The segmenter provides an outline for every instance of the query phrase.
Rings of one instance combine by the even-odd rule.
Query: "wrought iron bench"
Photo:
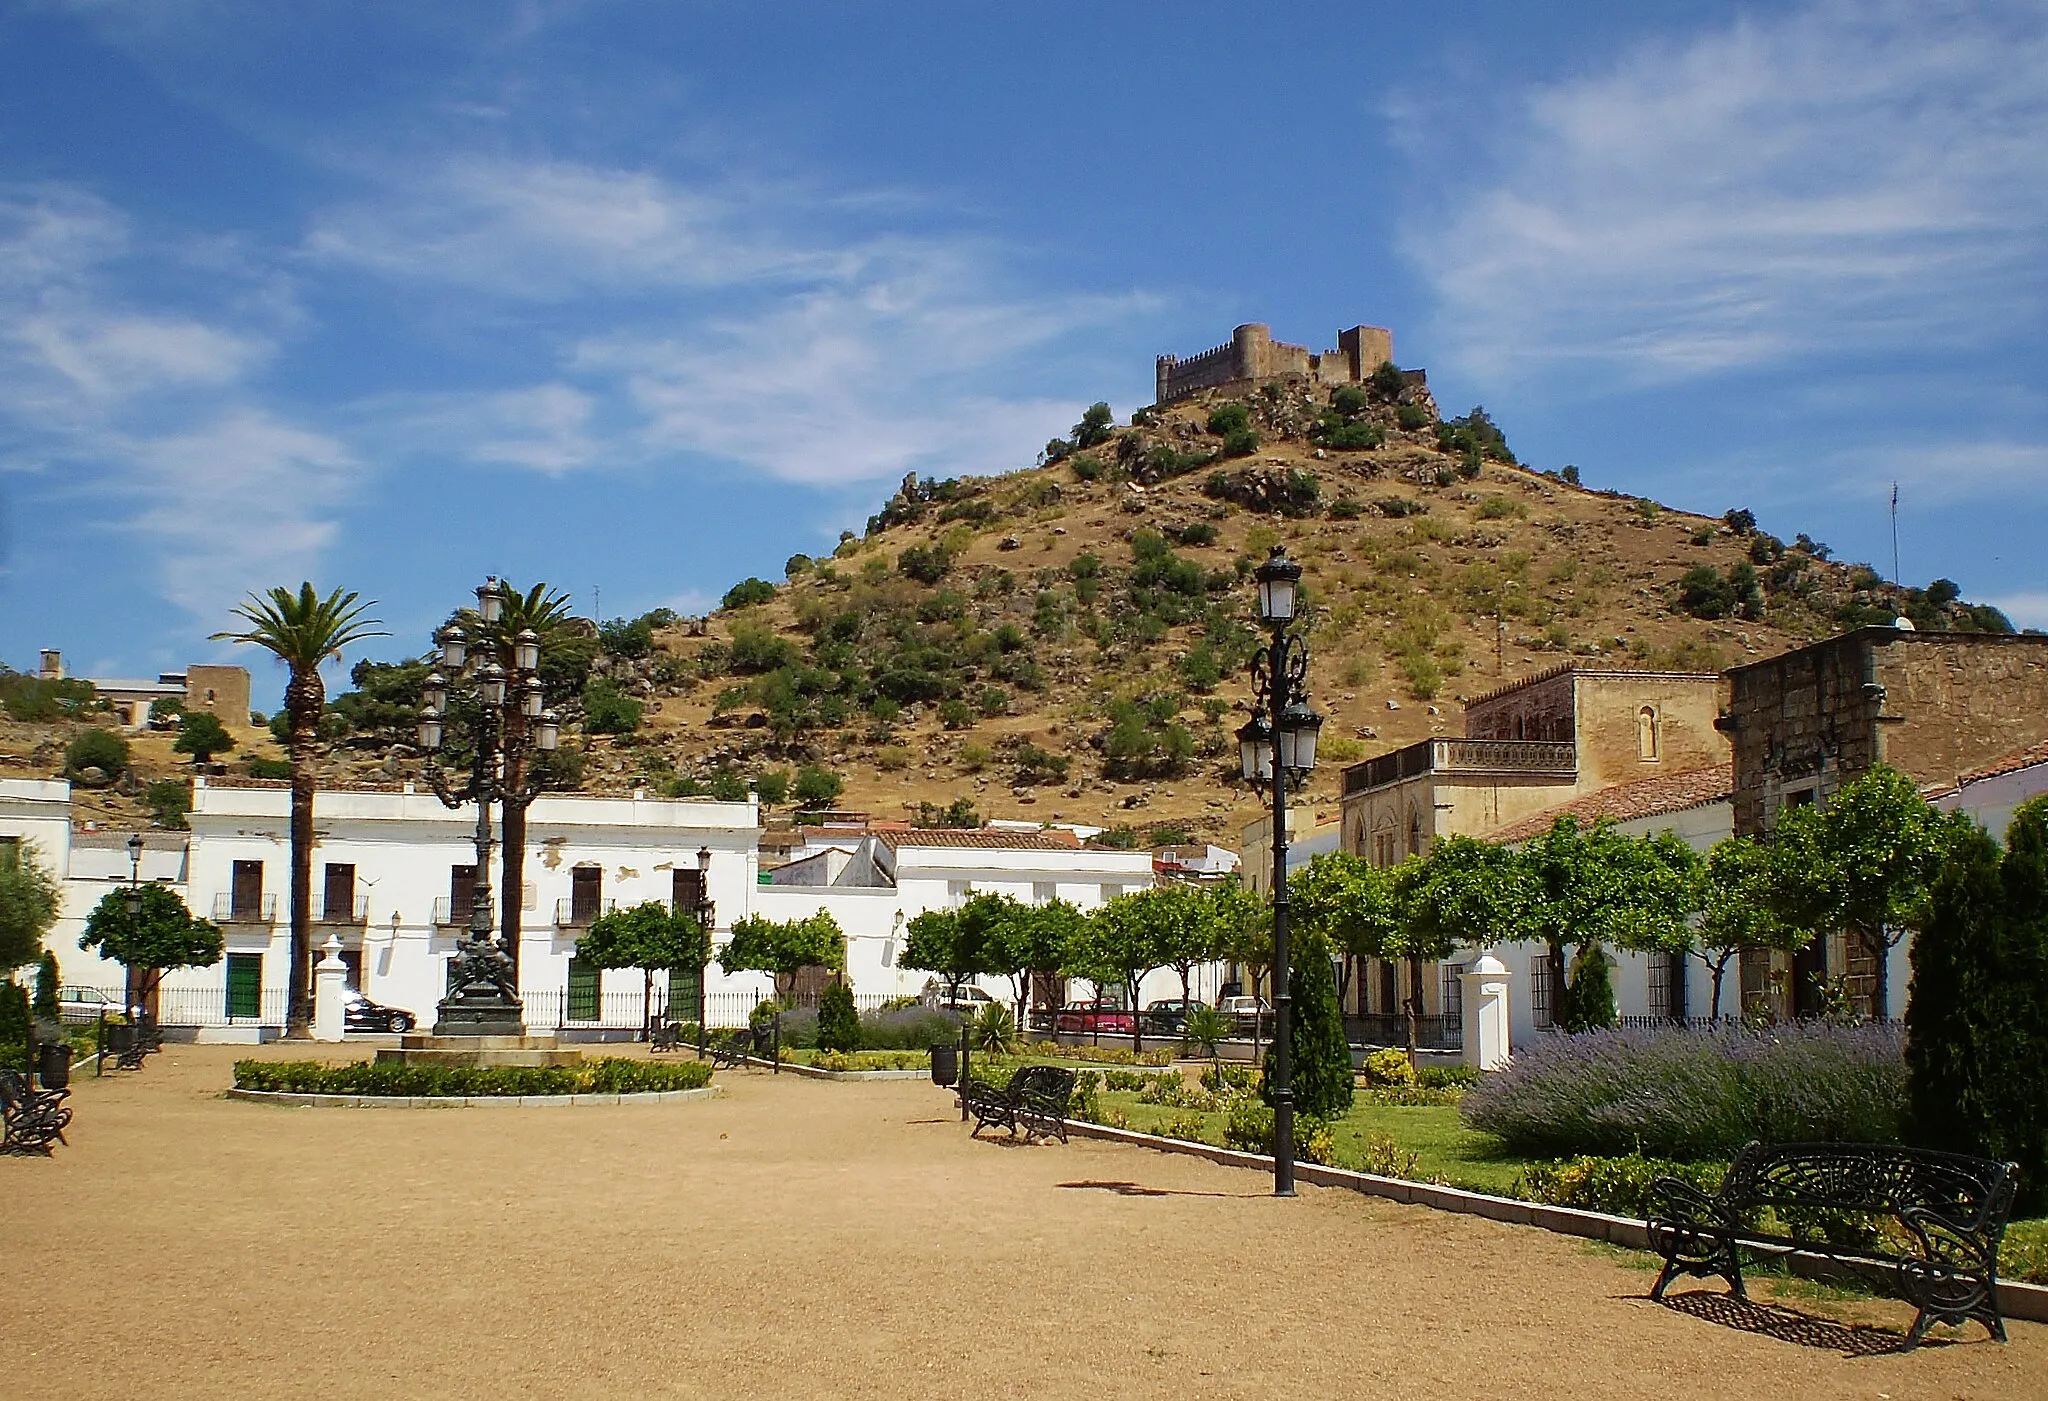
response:
[[[1659,1300],[1678,1275],[1724,1277],[1737,1297],[1746,1298],[1740,1252],[1777,1256],[1803,1252],[1826,1257],[1875,1288],[1889,1290],[1919,1310],[1901,1350],[1916,1347],[1931,1324],[1981,1321],[2000,1342],[2006,1336],[1997,1299],[1996,1269],[1999,1247],[2016,1192],[2016,1166],[1962,1155],[1887,1145],[1752,1142],[1737,1157],[1718,1192],[1710,1196],[1680,1180],[1662,1177],[1651,1186],[1650,1245],[1666,1261],[1650,1296]]]
[[[741,1068],[754,1059],[774,1062],[779,1060],[779,1038],[773,1025],[767,1025],[732,1031],[709,1043],[707,1049],[715,1068]]]
[[[965,1107],[975,1120],[972,1136],[989,1127],[1001,1127],[1013,1136],[1021,1127],[1027,1142],[1037,1138],[1056,1137],[1065,1144],[1075,1075],[1073,1071],[1058,1067],[1040,1065],[1020,1067],[1003,1088],[975,1080],[965,1081],[960,1090]]]
[[[654,1024],[649,1034],[649,1047],[651,1052],[656,1053],[681,1050],[684,1044],[681,1024],[673,1021],[663,1021]]]
[[[0,1071],[0,1123],[4,1123],[4,1132],[0,1132],[0,1152],[15,1154],[39,1153],[49,1155],[51,1142],[66,1143],[63,1131],[70,1121],[72,1111],[64,1104],[69,1089],[38,1089],[21,1073],[11,1070]]]

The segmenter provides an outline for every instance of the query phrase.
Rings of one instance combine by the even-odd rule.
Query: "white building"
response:
[[[1967,813],[2002,844],[2015,809],[2027,800],[2048,794],[2048,740],[1960,776],[1953,787],[1929,796],[1936,808]]]
[[[1070,830],[975,829],[878,830],[859,835],[825,833],[796,848],[789,863],[766,873],[752,900],[754,912],[782,921],[829,911],[848,937],[848,975],[856,992],[901,996],[920,992],[929,974],[896,967],[907,921],[926,910],[956,908],[976,893],[1006,894],[1026,903],[1045,903],[1057,897],[1086,911],[1120,895],[1154,885],[1151,853],[1087,847]],[[1178,996],[1177,979],[1169,990],[1156,973],[1142,988],[1143,998]],[[1015,995],[999,980],[982,980],[985,990],[998,998]]]

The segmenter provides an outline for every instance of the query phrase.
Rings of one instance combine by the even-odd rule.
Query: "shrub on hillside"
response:
[[[774,598],[776,590],[772,583],[755,577],[750,577],[729,588],[721,600],[721,608],[725,610],[735,610],[768,602]]]
[[[1519,1052],[1508,1069],[1483,1077],[1460,1104],[1467,1125],[1499,1137],[1511,1151],[1541,1157],[1642,1153],[1691,1161],[1732,1158],[1749,1140],[1897,1142],[1908,1102],[1902,1031],[1895,1025],[1834,1026],[1815,1023],[1765,1028],[1610,1030],[1544,1037]]]
[[[65,774],[75,782],[85,777],[88,770],[97,770],[103,777],[102,782],[110,782],[121,777],[128,769],[130,749],[127,740],[112,731],[96,728],[87,730],[77,736],[67,745],[65,753]]]

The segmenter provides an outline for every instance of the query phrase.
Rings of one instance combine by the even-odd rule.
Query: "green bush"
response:
[[[1394,1048],[1386,1048],[1367,1055],[1361,1067],[1361,1073],[1367,1084],[1374,1087],[1395,1086],[1411,1086],[1418,1083],[1417,1071],[1404,1051]]]
[[[211,711],[196,710],[182,713],[173,747],[174,752],[190,755],[195,763],[207,763],[217,754],[235,748],[236,740]]]
[[[1710,1194],[1717,1190],[1728,1165],[1715,1162],[1689,1163],[1643,1156],[1638,1153],[1624,1156],[1581,1157],[1559,1162],[1532,1164],[1518,1177],[1510,1195],[1547,1204],[1630,1217],[1645,1217],[1650,1211],[1649,1187],[1659,1177],[1676,1177]]]
[[[360,1062],[338,1065],[310,1062],[239,1061],[234,1065],[234,1082],[237,1089],[292,1093],[395,1097],[487,1097],[641,1093],[699,1088],[711,1082],[710,1062],[664,1062],[609,1058],[574,1067],[450,1067]]]
[[[60,1014],[58,995],[60,984],[59,966],[53,952],[45,950],[38,961],[32,1001],[32,1010],[35,1018],[56,1021]]]
[[[1212,434],[1227,438],[1231,433],[1247,430],[1250,425],[1249,412],[1244,403],[1232,401],[1219,405],[1210,412],[1206,421],[1207,430]]]
[[[152,818],[159,826],[169,829],[183,829],[187,827],[187,818],[191,805],[189,790],[185,781],[167,778],[153,781],[145,787],[142,799]],[[285,763],[284,777],[289,778],[289,764]]]
[[[1235,429],[1224,435],[1221,450],[1222,455],[1227,458],[1248,456],[1258,451],[1262,441],[1260,435],[1254,430],[1248,427]]]
[[[109,730],[94,728],[83,732],[70,741],[65,750],[65,774],[76,782],[89,769],[99,770],[109,782],[118,779],[127,771],[130,760],[130,747],[126,739]]]
[[[862,1030],[851,990],[843,982],[833,982],[820,993],[817,1011],[817,1045],[819,1050],[829,1052],[855,1052],[862,1048]]]
[[[1271,1155],[1275,1150],[1275,1118],[1273,1110],[1255,1099],[1244,1098],[1233,1101],[1223,1131],[1224,1146],[1243,1151]],[[1334,1160],[1334,1134],[1326,1119],[1312,1113],[1296,1112],[1294,1133],[1296,1158],[1313,1163],[1328,1164]]]
[[[952,561],[951,555],[942,545],[910,546],[900,552],[897,561],[897,570],[905,577],[924,584],[936,584],[950,569]]]
[[[1396,422],[1401,429],[1411,431],[1418,430],[1428,425],[1430,418],[1427,410],[1420,405],[1402,404],[1396,408]]]
[[[825,808],[838,799],[843,791],[843,780],[832,772],[812,766],[805,766],[798,771],[790,793],[800,808],[809,809]]]
[[[595,678],[585,686],[582,698],[585,714],[585,730],[591,733],[625,734],[636,731],[641,724],[643,711],[642,702],[620,692],[611,681]]]
[[[732,586],[721,599],[721,608],[730,611],[766,603],[775,598],[776,588],[772,583],[755,577],[750,577]]]
[[[1319,937],[1304,937],[1288,979],[1295,1009],[1291,1027],[1293,1099],[1302,1113],[1334,1119],[1349,1111],[1355,1098],[1353,1068],[1338,1001],[1329,945]],[[1270,1103],[1274,1050],[1269,1045],[1265,1068],[1266,1094]]]

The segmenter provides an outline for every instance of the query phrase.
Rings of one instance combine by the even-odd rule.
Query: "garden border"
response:
[[[290,1107],[329,1108],[459,1108],[503,1105],[517,1107],[572,1107],[651,1103],[708,1099],[724,1095],[724,1087],[716,1084],[681,1090],[609,1094],[583,1093],[566,1095],[486,1096],[390,1096],[318,1094],[231,1088],[224,1092],[225,1098]]]
[[[859,1071],[833,1071],[783,1060],[780,1071],[802,1077],[840,1081],[855,1081],[929,1079],[929,1069],[906,1069]],[[750,1055],[742,1058],[746,1067],[774,1071],[776,1063]]]
[[[1647,1223],[1641,1219],[1506,1198],[1443,1185],[1413,1181],[1298,1161],[1295,1170],[1297,1180],[1396,1201],[1601,1241],[1640,1252],[1649,1250]],[[1219,1165],[1272,1171],[1273,1157],[1073,1119],[1067,1122],[1072,1135],[1204,1158]],[[2007,1318],[2048,1324],[2048,1287],[2000,1279],[1998,1283],[2000,1309]],[[1830,1263],[1826,1257],[1796,1251],[1785,1259],[1795,1274],[1811,1275]]]

